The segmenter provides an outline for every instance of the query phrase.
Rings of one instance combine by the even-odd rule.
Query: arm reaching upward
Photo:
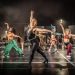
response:
[[[6,38],[7,38],[7,34],[9,29],[10,28],[8,23],[7,22],[3,23],[6,25],[5,37]]]
[[[10,27],[8,23],[7,23],[4,24],[7,25],[7,31]]]
[[[31,10],[30,17],[30,24],[32,20],[33,18],[34,12],[35,11]]]
[[[62,27],[63,35],[65,32],[65,30],[62,23],[60,23],[61,29]]]

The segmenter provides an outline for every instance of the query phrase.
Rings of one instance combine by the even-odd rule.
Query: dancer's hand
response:
[[[33,9],[32,11],[31,9],[31,15],[35,14],[34,13]]]
[[[32,24],[32,21],[34,12],[35,11],[31,10],[30,15],[30,24]]]
[[[4,24],[8,25],[8,23],[6,21]]]

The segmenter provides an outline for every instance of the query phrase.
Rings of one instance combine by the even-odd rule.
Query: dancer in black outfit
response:
[[[50,30],[45,29],[37,28],[36,29],[37,21],[34,17],[33,19],[33,13],[35,12],[31,11],[30,21],[29,30],[28,29],[29,36],[28,36],[30,41],[32,45],[32,48],[30,56],[29,64],[31,64],[32,61],[34,57],[34,55],[36,51],[42,55],[45,59],[44,63],[48,63],[48,60],[46,56],[42,51],[43,51],[41,47],[39,45],[40,41],[39,37],[36,32],[38,32],[39,34],[39,32],[43,33],[48,32],[53,32]]]
[[[48,60],[46,56],[42,51],[43,51],[41,47],[40,48],[39,43],[40,41],[39,36],[36,36],[31,30],[30,36],[30,40],[32,41],[30,41],[33,47],[32,48],[32,52],[30,56],[30,60],[29,63],[31,64],[32,61],[34,56],[35,52],[36,51],[42,55],[45,59],[44,63],[47,62],[48,64]]]

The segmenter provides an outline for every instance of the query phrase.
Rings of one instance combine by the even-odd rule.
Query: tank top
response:
[[[65,34],[64,39],[69,39],[69,37],[70,36],[66,35]]]
[[[30,31],[29,38],[30,41],[33,42],[40,42],[39,36],[37,36],[32,32],[34,31]]]
[[[69,35],[65,35],[64,38],[65,39],[69,39],[69,41],[72,45],[73,43],[73,38],[68,36]]]
[[[31,31],[29,33],[29,40],[31,40],[35,38],[35,34]]]

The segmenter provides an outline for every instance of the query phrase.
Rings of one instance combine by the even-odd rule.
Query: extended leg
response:
[[[30,65],[33,59],[34,55],[34,54],[37,49],[37,47],[36,43],[34,43],[31,51],[32,51],[30,55],[29,63]]]
[[[17,44],[16,40],[13,40],[13,42],[14,46],[13,46],[15,49],[19,54],[23,54],[22,50]]]
[[[46,56],[42,51],[43,51],[41,47],[38,47],[37,52],[39,52],[45,59],[44,63],[47,62],[48,64],[48,60]]]
[[[6,57],[9,56],[10,50],[12,49],[13,45],[12,41],[8,42],[8,43],[5,48],[4,51],[4,53]]]

